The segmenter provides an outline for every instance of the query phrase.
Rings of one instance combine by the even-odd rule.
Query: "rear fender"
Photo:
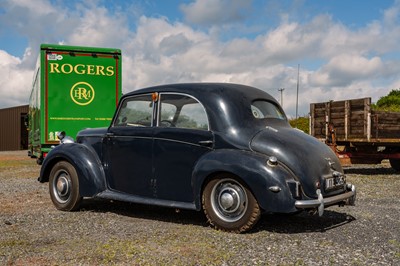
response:
[[[77,143],[70,143],[68,144],[61,144],[54,148],[46,157],[41,168],[40,175],[38,179],[39,182],[48,182],[50,173],[54,165],[60,161],[67,161],[73,165],[78,173],[80,194],[84,197],[91,197],[106,189],[105,174],[102,164],[96,152],[92,149],[84,145]]]
[[[217,150],[208,153],[199,160],[193,172],[192,179],[196,209],[201,209],[201,197],[203,188],[208,181],[220,173],[229,173],[235,176],[251,190],[257,201],[262,209],[267,212],[291,212],[296,210],[294,207],[295,200],[286,182],[290,174],[279,165],[271,167],[267,163],[268,157],[250,152],[237,150]],[[278,187],[282,190],[278,192],[273,192],[269,187]]]

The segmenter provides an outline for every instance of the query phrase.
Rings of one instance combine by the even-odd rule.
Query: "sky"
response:
[[[374,103],[392,90],[400,88],[400,0],[243,0],[138,0],[132,1],[82,0],[0,0],[0,108],[4,108],[28,104],[35,64],[41,43],[118,48],[122,50],[122,81],[123,93],[154,85],[187,82],[226,82],[250,85],[266,91],[282,103],[285,111],[289,117],[295,117],[297,101],[299,117],[308,115],[310,103],[370,97]]]

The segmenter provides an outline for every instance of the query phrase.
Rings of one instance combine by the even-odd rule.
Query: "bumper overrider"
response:
[[[316,192],[318,196],[318,199],[306,200],[297,200],[295,203],[295,207],[299,209],[317,209],[319,216],[322,216],[326,205],[326,207],[337,204],[340,205],[349,205],[354,206],[356,198],[356,190],[355,186],[351,184],[346,184],[346,192],[341,194],[325,198],[324,199],[319,188]]]

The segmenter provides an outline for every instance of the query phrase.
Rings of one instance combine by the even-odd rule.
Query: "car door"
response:
[[[152,177],[152,163],[153,157],[152,153],[153,143],[153,123],[155,107],[150,93],[146,95],[130,97],[124,100],[121,105],[111,127],[109,129],[105,153],[108,155],[108,185],[113,190],[139,196],[151,197],[151,188],[150,184]]]
[[[154,158],[153,197],[169,200],[183,202],[193,202],[193,198],[192,185],[191,181],[193,168],[200,157],[211,150],[213,145],[213,134],[209,129],[209,125],[207,116],[203,106],[194,98],[184,94],[168,93],[160,94],[157,126],[154,130],[154,143],[153,152]]]

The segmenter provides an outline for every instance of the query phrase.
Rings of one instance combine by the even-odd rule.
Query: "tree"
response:
[[[398,90],[393,90],[386,96],[381,97],[377,102],[377,103],[372,105],[373,110],[387,111],[396,112],[400,112],[400,89],[396,89]]]
[[[289,122],[291,126],[299,129],[308,134],[309,134],[309,118],[307,117],[300,117],[296,119],[293,119],[289,120]]]

